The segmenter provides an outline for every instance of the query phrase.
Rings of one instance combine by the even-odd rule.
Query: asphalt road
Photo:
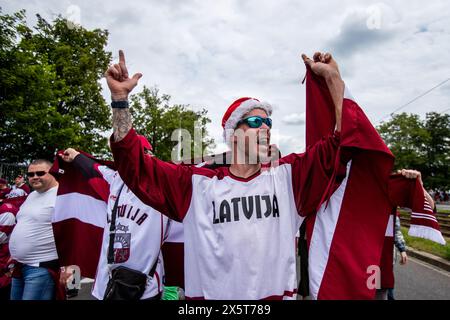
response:
[[[403,266],[397,263],[394,268],[395,276],[395,298],[398,300],[450,300],[450,273],[421,261],[414,258],[409,258],[408,263]],[[84,279],[81,284],[81,289],[77,297],[72,298],[69,300],[90,300],[94,299],[91,295],[92,280]]]
[[[395,278],[395,298],[399,300],[450,300],[450,273],[421,261],[414,258],[409,258],[408,263],[403,266],[398,264],[398,262],[394,268]]]

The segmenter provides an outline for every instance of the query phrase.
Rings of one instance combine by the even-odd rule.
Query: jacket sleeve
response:
[[[397,215],[395,218],[394,237],[394,243],[397,249],[401,252],[407,251],[406,250],[406,244],[403,235],[401,231],[400,219]]]
[[[118,142],[114,142],[111,136],[111,147],[115,162],[120,175],[126,184],[130,189],[141,201],[157,210],[172,219],[178,221],[182,221],[187,212],[190,205],[192,194],[192,168],[187,166],[183,166],[165,162],[144,153],[144,149],[134,129],[131,129],[125,138]]]
[[[298,154],[291,154],[281,159],[280,163],[287,163],[291,164],[292,170],[292,183],[296,207],[298,212],[301,216],[305,216],[315,212],[319,206],[322,198],[332,178],[333,172],[335,167],[339,144],[339,134],[337,132],[327,138],[322,139],[307,149],[304,153]],[[345,167],[340,167],[339,172],[345,171]]]
[[[88,157],[80,152],[75,158],[73,162],[74,167],[76,167],[83,175],[86,179],[90,179],[98,177],[102,178],[108,182],[108,184],[111,184],[114,177],[116,171],[104,165],[101,165],[93,159]]]

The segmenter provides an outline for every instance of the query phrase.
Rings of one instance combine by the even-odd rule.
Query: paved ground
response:
[[[394,269],[396,286],[395,291],[395,298],[398,300],[450,300],[450,273],[430,265],[414,258],[409,258],[407,265],[403,266],[397,263]],[[89,300],[94,299],[91,295],[92,280],[84,279],[82,282],[82,287],[77,297],[70,299],[73,300]]]
[[[404,266],[397,264],[394,269],[395,275],[395,298],[399,300],[450,300],[450,273],[430,265],[414,258],[409,258],[408,263]]]
[[[93,283],[93,281],[94,280],[85,278],[81,282],[81,288],[79,292],[78,296],[75,297],[70,299],[71,300],[92,300],[96,299],[91,295],[91,290]]]

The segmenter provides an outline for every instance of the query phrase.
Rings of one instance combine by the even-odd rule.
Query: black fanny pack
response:
[[[139,300],[142,296],[144,294],[147,282],[147,275],[143,273],[123,266],[120,266],[112,270],[111,274],[111,278],[109,280],[105,291],[104,300]]]

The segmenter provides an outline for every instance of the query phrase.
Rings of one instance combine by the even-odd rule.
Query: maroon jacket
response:
[[[5,199],[7,193],[8,194],[11,190],[11,188],[7,187],[8,188],[1,189],[0,192],[0,199]]]
[[[14,227],[15,223],[15,217],[18,211],[17,207],[9,203],[5,203],[0,206],[0,232],[9,237]],[[8,286],[11,282],[11,278],[3,274],[8,271],[8,262],[10,258],[10,254],[9,249],[8,242],[0,243],[0,288]]]

